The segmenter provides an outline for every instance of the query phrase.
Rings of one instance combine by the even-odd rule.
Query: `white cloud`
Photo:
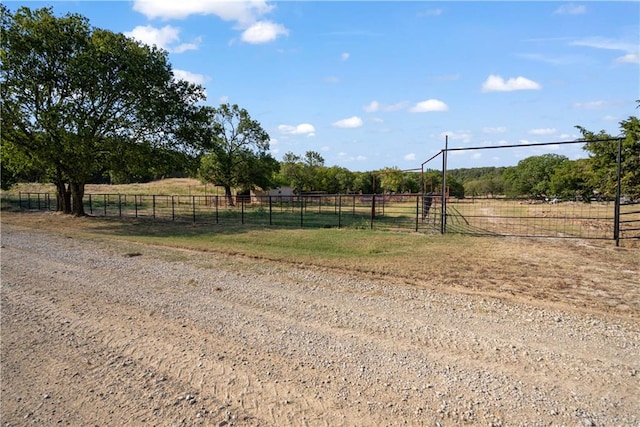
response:
[[[371,113],[372,112],[376,112],[379,110],[380,106],[379,102],[374,100],[375,101],[372,101],[368,104],[362,107],[365,112]]]
[[[196,39],[191,43],[176,44],[180,39],[179,34],[181,30],[179,28],[168,25],[161,28],[157,28],[149,26],[137,26],[131,31],[123,34],[145,44],[151,46],[155,46],[173,53],[181,53],[190,50],[197,50],[201,41],[200,37]]]
[[[532,129],[528,131],[529,134],[536,135],[551,135],[556,133],[558,131],[554,128],[538,128],[536,129]]]
[[[280,35],[288,35],[290,31],[283,26],[284,25],[274,23],[269,21],[260,21],[252,25],[243,32],[241,37],[242,41],[252,44],[258,44],[270,42],[276,39]]]
[[[640,63],[640,44],[635,40],[631,41],[610,39],[601,37],[590,37],[571,42],[570,45],[600,49],[619,51],[625,52],[625,54],[616,58],[615,63],[631,63],[635,64]]]
[[[287,125],[279,125],[278,129],[282,134],[289,135],[306,135],[310,137],[315,136],[315,129],[313,125],[307,123],[303,123],[295,126]]]
[[[582,5],[578,5],[571,3],[570,3],[562,5],[553,12],[555,14],[560,14],[577,15],[586,13],[586,6]]]
[[[430,99],[423,101],[419,102],[409,109],[409,112],[415,113],[432,112],[444,111],[448,111],[448,106],[442,101],[435,99]]]
[[[414,161],[416,158],[416,154],[414,153],[409,153],[403,157],[404,159],[405,160],[410,161]]]
[[[524,53],[515,55],[528,60],[537,61],[554,65],[567,65],[586,62],[584,56],[574,55],[552,56],[537,53]]]
[[[188,71],[177,69],[172,69],[174,76],[177,80],[184,80],[196,84],[203,85],[208,79],[207,77],[201,74],[192,73]]]
[[[367,157],[362,155],[352,156],[349,155],[349,153],[343,151],[338,153],[337,152],[337,156],[342,159],[342,160],[351,162],[356,161],[363,161],[367,160]]]
[[[350,57],[350,53],[346,52],[345,52],[341,54],[341,60],[343,61],[347,61]]]
[[[280,149],[278,147],[278,145],[279,141],[275,138],[270,138],[269,143],[269,151],[274,154],[278,154],[280,151]]]
[[[392,104],[385,104],[381,103],[375,100],[364,106],[363,105],[363,110],[368,113],[376,112],[378,111],[391,112],[401,110],[407,107],[408,103],[403,101],[398,103]]]
[[[328,76],[323,79],[324,82],[332,84],[336,84],[340,82],[340,80],[338,77],[334,76]]]
[[[353,117],[348,118],[337,121],[333,123],[332,122],[332,126],[340,128],[358,128],[362,126],[363,122],[361,118],[357,116],[353,116]]]
[[[599,101],[577,102],[573,104],[573,108],[580,109],[599,109],[603,108],[607,106],[607,102],[606,101],[598,100]]]
[[[215,15],[226,21],[236,21],[242,25],[249,25],[257,20],[257,18],[273,10],[274,6],[268,5],[266,1],[227,1],[223,2],[218,0],[134,0],[133,10],[143,14],[150,19],[184,19],[191,15]]]
[[[229,102],[229,97],[225,95],[224,95],[219,98],[219,102],[222,104],[225,104]]]
[[[618,63],[636,63],[636,64],[640,63],[640,55],[636,53],[630,53],[617,58],[616,58],[615,62]]]
[[[458,131],[451,131],[441,132],[440,137],[444,140],[448,136],[448,141],[459,141],[465,143],[471,142],[472,137],[472,133],[467,130],[460,130]]]
[[[573,41],[569,44],[573,46],[578,46],[609,50],[632,51],[634,50],[637,51],[638,47],[628,42],[617,40],[600,37],[589,37],[582,39]]]
[[[505,81],[500,75],[490,75],[483,84],[482,89],[483,92],[504,92],[524,90],[539,90],[542,86],[538,83],[521,76],[514,78],[510,78]]]
[[[440,8],[435,8],[437,9],[430,9],[422,11],[418,13],[418,17],[423,17],[438,16],[442,15],[444,9]]]
[[[133,9],[143,14],[149,19],[184,19],[191,15],[214,15],[225,21],[236,22],[235,29],[243,31],[241,40],[248,43],[264,43],[272,41],[281,35],[288,35],[288,30],[282,25],[260,19],[276,7],[263,0],[241,1],[199,0],[134,0]]]
[[[506,127],[484,127],[483,129],[482,127],[482,132],[488,134],[497,134],[504,133],[508,130],[507,129]]]

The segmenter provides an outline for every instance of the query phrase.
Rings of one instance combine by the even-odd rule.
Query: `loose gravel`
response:
[[[418,285],[387,278],[364,277],[317,267],[303,267],[236,257],[104,240],[94,241],[55,235],[11,225],[2,225],[1,351],[2,425],[173,425],[252,426],[507,425],[640,426],[640,325],[637,320],[487,296],[437,290],[437,284]]]

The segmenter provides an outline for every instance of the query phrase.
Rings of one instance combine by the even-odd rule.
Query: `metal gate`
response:
[[[448,148],[448,137],[444,149],[422,164],[423,173],[426,164],[441,156],[442,166],[442,193],[438,198],[441,209],[440,222],[440,232],[479,235],[597,239],[614,240],[618,246],[621,240],[640,239],[640,203],[624,201],[620,194],[621,160],[622,139],[618,138],[598,141],[588,141],[584,140],[557,142],[459,148]],[[447,156],[450,152],[493,149],[550,146],[557,146],[565,144],[584,144],[588,142],[608,143],[617,142],[618,146],[617,167],[617,193],[614,200],[596,200],[590,203],[577,202],[573,204],[559,203],[555,200],[539,200],[492,198],[452,199],[446,193]]]

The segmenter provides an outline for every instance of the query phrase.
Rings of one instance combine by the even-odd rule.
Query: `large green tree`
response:
[[[298,194],[306,192],[319,191],[322,189],[322,182],[323,174],[326,169],[324,165],[325,160],[318,152],[312,151],[307,151],[303,157],[289,152],[285,153],[281,166],[281,174],[284,179],[291,184],[291,185]]]
[[[551,194],[565,199],[574,200],[580,200],[589,203],[594,193],[591,176],[592,176],[592,167],[590,159],[577,159],[579,160],[565,162],[555,170],[551,177],[549,186]]]
[[[615,138],[602,130],[596,133],[587,130],[581,126],[577,126],[585,140],[589,141],[584,148],[590,155],[592,173],[588,184],[605,197],[610,198],[615,197],[617,184],[617,155],[618,149],[617,138],[622,139],[621,168],[621,193],[633,199],[640,199],[640,119],[634,115],[620,122],[621,135]]]
[[[203,89],[199,86],[175,79],[166,52],[139,43],[120,34],[91,27],[86,17],[74,13],[57,18],[50,7],[34,10],[24,7],[13,13],[0,4],[2,18],[0,58],[2,62],[0,73],[2,145],[12,152],[20,153],[46,168],[57,188],[58,208],[64,212],[84,215],[83,199],[85,183],[106,165],[127,162],[118,148],[128,144],[145,144],[155,147],[187,144],[185,128],[197,117],[197,102],[204,99]]]
[[[205,153],[201,161],[199,174],[202,180],[223,186],[229,204],[234,205],[232,189],[238,188],[242,191],[250,190],[256,187],[267,188],[271,186],[272,178],[279,168],[278,162],[268,153],[270,137],[262,127],[259,122],[251,118],[248,112],[237,105],[223,104],[218,108],[209,108],[208,121],[202,142],[202,148]]]
[[[550,195],[551,178],[557,169],[570,160],[566,156],[554,154],[544,154],[546,155],[532,156],[521,160],[515,167],[509,168],[504,172],[504,179],[508,189],[508,195],[517,196],[527,196],[535,198],[539,198]]]
[[[354,174],[346,168],[337,166],[332,166],[324,169],[322,172],[321,185],[320,189],[330,194],[344,194],[352,192],[354,185]]]

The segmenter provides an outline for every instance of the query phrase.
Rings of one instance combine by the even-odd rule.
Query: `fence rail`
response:
[[[144,218],[181,222],[271,227],[348,228],[363,228],[431,233],[456,233],[483,236],[491,235],[508,236],[595,239],[615,239],[614,233],[616,222],[615,203],[611,201],[587,203],[577,202],[547,203],[531,200],[496,198],[447,199],[443,218],[442,196],[429,194],[363,195],[358,194],[281,196],[238,196],[230,202],[225,196],[209,195],[159,195],[87,194],[84,200],[86,212],[94,216]],[[30,210],[56,210],[56,196],[48,193],[21,193],[5,197],[4,203]],[[619,239],[640,239],[640,204],[621,205],[619,224]]]
[[[93,216],[139,218],[147,218],[170,221],[230,225],[248,225],[278,227],[353,228],[392,229],[436,232],[439,228],[439,212],[435,208],[426,213],[423,195],[416,194],[396,195],[357,195],[353,194],[335,195],[263,196],[237,196],[231,204],[225,196],[211,195],[140,195],[108,194],[89,194],[84,197],[85,212]],[[57,210],[55,194],[46,193],[24,193],[5,197],[4,203],[28,210],[46,210],[53,211]]]

